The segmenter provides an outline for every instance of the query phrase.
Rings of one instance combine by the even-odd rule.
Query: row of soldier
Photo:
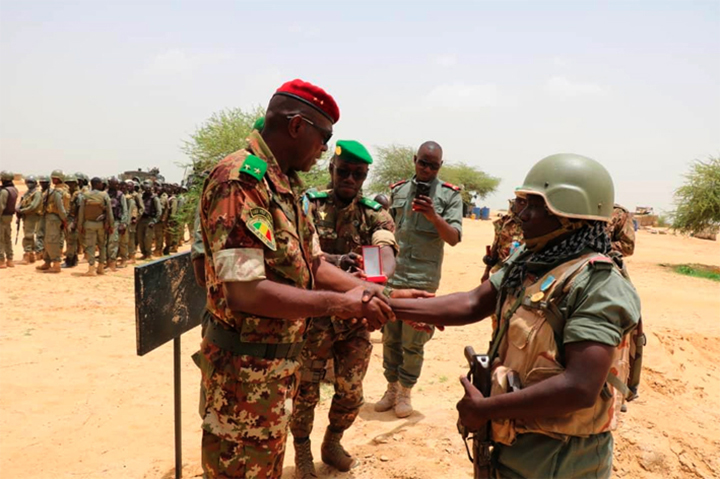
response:
[[[12,217],[17,216],[17,235],[23,222],[23,265],[43,261],[35,269],[49,273],[60,273],[63,268],[72,268],[78,265],[80,256],[84,255],[89,267],[85,275],[92,276],[110,271],[135,263],[138,247],[144,260],[175,252],[184,240],[185,225],[179,218],[187,190],[175,184],[166,184],[148,179],[141,183],[137,178],[122,181],[115,177],[109,179],[97,177],[90,179],[82,173],[65,175],[61,170],[54,170],[50,176],[29,176],[25,178],[27,190],[18,200],[18,192],[13,183],[13,172],[2,171],[2,189],[0,193],[0,208],[3,212],[0,233],[0,268],[15,267],[12,243]]]

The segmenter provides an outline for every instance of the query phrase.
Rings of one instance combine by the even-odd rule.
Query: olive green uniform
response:
[[[64,238],[65,227],[68,217],[67,212],[69,208],[70,198],[67,185],[62,183],[52,187],[48,194],[46,207],[44,237],[44,247],[45,245],[44,258],[45,262],[59,263],[61,260]]]
[[[95,264],[95,249],[99,247],[99,257],[100,265],[104,265],[106,261],[106,241],[107,237],[106,232],[110,230],[114,222],[110,199],[106,192],[100,191],[94,189],[83,195],[81,203],[78,222],[81,224],[84,231],[84,242],[85,250],[89,256],[88,262],[91,267]]]
[[[396,239],[400,249],[397,259],[395,272],[388,282],[390,287],[398,289],[414,288],[433,293],[439,288],[444,250],[444,242],[434,225],[421,214],[411,210],[416,189],[414,181],[410,180],[393,185],[390,212],[396,224]],[[386,324],[383,328],[383,364],[385,377],[389,383],[400,381],[401,385],[408,388],[415,385],[421,372],[424,355],[424,344],[431,339],[433,333],[419,331],[406,323],[398,321]],[[431,182],[430,193],[436,212],[462,235],[462,201],[459,188],[436,178]]]
[[[25,253],[35,253],[37,250],[36,237],[35,237],[41,217],[42,209],[42,193],[37,186],[36,188],[29,190],[22,196],[18,212],[21,214],[23,222],[23,238],[22,245]]]
[[[161,206],[161,213],[159,221],[155,222],[154,229],[155,248],[154,253],[157,257],[163,255],[165,237],[165,233],[169,216],[169,205],[168,196],[166,193],[162,193],[158,198]]]

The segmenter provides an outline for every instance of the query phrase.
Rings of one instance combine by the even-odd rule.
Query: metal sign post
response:
[[[206,292],[196,283],[189,252],[147,263],[135,268],[135,299],[137,355],[142,356],[171,340],[173,344],[175,462],[175,478],[180,479],[182,471],[181,444],[181,335],[200,324],[206,300]]]

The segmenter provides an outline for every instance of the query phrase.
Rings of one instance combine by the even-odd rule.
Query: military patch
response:
[[[381,204],[371,199],[364,197],[360,199],[361,204],[374,210],[374,211],[378,211],[382,208]]]
[[[253,177],[259,181],[262,179],[267,170],[267,163],[260,158],[254,155],[248,155],[240,168],[240,172],[247,174]]]
[[[336,146],[335,153],[335,154],[339,156],[340,155],[342,154],[342,148],[340,146]]]
[[[251,208],[249,219],[246,221],[246,225],[251,232],[263,242],[267,247],[273,251],[277,249],[275,240],[273,220],[271,214],[266,210],[262,208]]]
[[[315,190],[309,190],[305,193],[311,200],[328,198],[329,196],[328,192],[319,192]]]
[[[445,182],[441,185],[444,187],[449,188],[457,192],[461,191],[461,188],[448,182]]]
[[[399,181],[390,185],[390,188],[391,190],[397,187],[398,186],[402,185],[408,182],[408,180],[403,180]]]
[[[544,297],[544,292],[539,291],[532,295],[531,298],[530,298],[533,303],[541,301]]]
[[[327,212],[325,211],[320,211],[319,213],[321,220],[325,220],[326,216],[327,216]]]
[[[307,215],[309,211],[309,201],[307,195],[303,195],[302,200],[302,202],[303,214],[307,216]]]
[[[540,290],[543,292],[547,290],[554,283],[555,279],[555,278],[552,274],[545,279],[541,285]]]

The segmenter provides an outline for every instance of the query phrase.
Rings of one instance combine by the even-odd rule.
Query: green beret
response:
[[[265,118],[264,116],[259,118],[254,122],[252,129],[255,130],[261,131],[264,127],[265,122]]]
[[[339,140],[336,142],[335,155],[336,157],[345,161],[356,163],[365,163],[369,165],[373,163],[372,157],[364,146],[359,142],[352,140]]]

